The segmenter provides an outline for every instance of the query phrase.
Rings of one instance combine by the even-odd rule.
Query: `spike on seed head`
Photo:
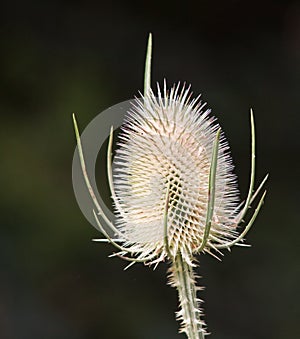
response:
[[[165,84],[163,94],[158,85],[158,97],[150,89],[146,96],[136,100],[123,125],[119,137],[119,146],[114,159],[114,171],[113,176],[116,195],[115,200],[115,207],[117,218],[117,225],[129,244],[144,248],[148,251],[164,252],[164,216],[167,191],[169,188],[167,232],[170,253],[174,256],[179,252],[187,257],[195,253],[203,241],[207,210],[209,177],[213,144],[219,126],[208,109],[204,110],[205,105],[198,98],[192,99],[190,89],[178,85],[168,92]],[[235,222],[238,199],[238,191],[231,158],[227,142],[222,133],[219,146],[215,186],[214,211],[209,236],[204,250],[209,252],[214,243],[219,244],[225,243],[235,235]]]

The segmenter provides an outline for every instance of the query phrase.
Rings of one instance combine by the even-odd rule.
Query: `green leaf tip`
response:
[[[145,64],[144,81],[144,96],[146,97],[151,87],[151,69],[152,51],[152,35],[153,34],[149,33],[147,48]]]
[[[79,132],[78,125],[76,120],[76,116],[75,113],[72,113],[72,117],[75,134],[77,142],[79,138]]]

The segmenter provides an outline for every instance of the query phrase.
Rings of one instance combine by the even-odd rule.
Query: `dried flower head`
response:
[[[138,99],[126,118],[119,136],[119,143],[114,160],[115,165],[114,179],[115,195],[115,206],[117,217],[117,226],[130,244],[134,244],[149,252],[163,253],[161,259],[167,255],[164,243],[165,232],[164,223],[167,191],[168,191],[167,220],[167,235],[170,252],[174,258],[178,252],[187,258],[198,252],[203,240],[205,230],[208,199],[209,178],[214,141],[219,127],[214,118],[210,116],[210,110],[203,110],[204,106],[199,97],[191,101],[190,89],[180,88],[179,84],[168,92],[165,83],[163,95],[158,85],[158,94],[157,98],[151,90],[146,98]],[[226,243],[235,236],[238,194],[235,175],[231,174],[233,168],[228,145],[222,133],[219,144],[215,183],[215,200],[210,232],[204,250],[210,252],[214,245]]]
[[[195,265],[194,257],[202,251],[217,256],[221,254],[220,250],[235,245],[243,245],[243,239],[253,224],[263,203],[266,192],[264,192],[252,216],[243,231],[238,235],[237,229],[253,201],[266,181],[267,175],[254,193],[255,155],[255,134],[253,114],[251,110],[251,168],[250,183],[247,197],[244,203],[238,204],[238,191],[228,145],[219,125],[199,98],[191,99],[192,94],[189,88],[174,86],[168,91],[165,82],[162,94],[158,85],[158,93],[156,97],[150,87],[151,47],[151,36],[150,34],[146,59],[144,96],[136,100],[131,110],[127,115],[120,134],[118,147],[114,160],[114,171],[112,171],[112,151],[113,127],[110,134],[107,157],[108,179],[117,218],[116,226],[109,220],[96,199],[87,174],[78,128],[73,116],[80,160],[85,181],[96,208],[94,215],[99,229],[106,238],[97,240],[111,242],[119,251],[115,254],[131,262],[127,267],[137,262],[156,264],[167,258],[170,262],[170,284],[178,289],[180,308],[176,315],[182,324],[181,330],[190,339],[203,339],[206,333],[198,298],[193,269]],[[103,226],[103,221],[116,236],[113,240]]]

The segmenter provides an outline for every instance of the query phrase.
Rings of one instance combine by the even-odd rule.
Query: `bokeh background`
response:
[[[153,339],[184,338],[183,334],[177,334],[178,326],[174,316],[177,306],[176,291],[166,284],[167,264],[162,264],[155,271],[139,264],[124,272],[125,262],[107,257],[113,250],[112,246],[90,242],[99,234],[83,217],[72,193],[71,166],[75,143],[70,114],[76,111],[81,130],[101,111],[119,102],[132,98],[143,87],[143,70],[147,35],[151,31],[154,37],[153,84],[166,78],[169,84],[179,81],[191,83],[195,94],[201,93],[221,123],[230,142],[242,197],[247,193],[249,170],[249,108],[254,107],[257,128],[257,181],[269,171],[268,194],[264,207],[247,239],[252,245],[251,249],[237,247],[225,255],[221,263],[206,255],[200,257],[200,284],[207,287],[200,295],[205,301],[204,307],[211,338],[226,339],[280,339],[300,337],[299,326],[299,115],[300,6],[296,1],[242,0],[221,1],[117,1],[113,2],[52,0],[38,1],[13,1],[3,0],[1,4],[0,129],[1,208],[0,285],[0,339],[92,339],[96,338]],[[106,176],[98,171],[99,191],[105,186]]]

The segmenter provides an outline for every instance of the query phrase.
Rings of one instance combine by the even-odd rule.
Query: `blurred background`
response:
[[[199,283],[207,288],[199,295],[204,301],[205,317],[212,338],[221,339],[278,339],[299,337],[299,206],[299,111],[300,5],[293,1],[251,0],[173,2],[153,1],[116,1],[111,3],[98,1],[13,1],[3,0],[1,5],[0,128],[1,210],[0,283],[0,339],[92,339],[97,338],[152,339],[185,338],[179,331],[174,313],[177,309],[177,292],[167,285],[167,264],[162,264],[154,271],[140,264],[124,272],[125,262],[117,258],[107,258],[114,249],[109,245],[93,243],[91,239],[100,235],[83,217],[74,197],[71,178],[71,166],[75,143],[70,113],[76,112],[81,130],[100,112],[117,103],[131,98],[142,89],[144,60],[148,32],[153,32],[153,84],[166,78],[169,84],[179,81],[190,83],[195,94],[201,93],[225,130],[231,146],[242,198],[246,193],[248,185],[250,140],[249,107],[254,108],[257,130],[257,183],[269,171],[267,199],[254,227],[247,237],[250,249],[237,247],[226,253],[221,263],[205,254],[199,258]],[[99,172],[98,183],[100,192],[106,180],[105,174]]]

